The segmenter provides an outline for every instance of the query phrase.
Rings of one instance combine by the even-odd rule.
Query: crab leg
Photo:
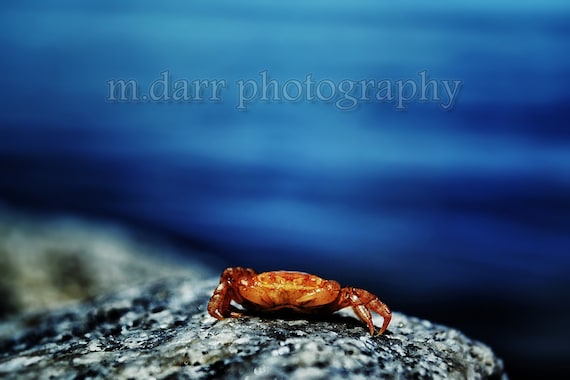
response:
[[[381,335],[385,331],[389,324],[391,319],[391,312],[387,305],[380,301],[377,296],[365,290],[351,287],[342,288],[339,298],[338,309],[350,306],[361,320],[366,323],[370,331],[371,335],[374,335],[374,330],[373,320],[370,311],[372,311],[383,317],[383,323],[377,335]]]
[[[382,302],[377,298],[373,299],[368,305],[370,309],[378,314],[383,317],[383,323],[377,335],[383,334],[389,324],[391,320],[392,315],[390,310],[387,305]]]
[[[353,310],[360,319],[366,323],[369,329],[371,335],[374,335],[375,328],[373,324],[373,321],[372,316],[369,310],[366,306],[362,305],[357,305],[359,306],[352,306]]]

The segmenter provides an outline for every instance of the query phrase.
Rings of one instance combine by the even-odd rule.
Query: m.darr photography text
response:
[[[316,79],[313,74],[308,74],[302,79],[290,79],[282,80],[270,77],[269,70],[258,72],[258,78],[240,79],[235,81],[235,110],[246,111],[255,103],[277,103],[319,102],[333,104],[336,109],[343,111],[356,110],[362,103],[384,103],[391,104],[393,108],[400,111],[408,109],[411,103],[435,103],[445,111],[452,109],[456,103],[463,84],[463,80],[437,79],[430,78],[428,70],[419,71],[414,78],[402,79],[344,79],[336,81],[329,79]],[[107,102],[223,102],[223,94],[228,88],[228,81],[224,79],[199,79],[191,80],[174,78],[169,70],[160,73],[160,77],[151,83],[143,93],[137,80],[114,79],[107,81],[108,91]]]

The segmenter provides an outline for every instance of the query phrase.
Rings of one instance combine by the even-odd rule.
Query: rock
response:
[[[42,218],[12,211],[0,204],[0,319],[23,312],[39,311],[95,296],[110,291],[176,275],[189,275],[195,278],[212,276],[214,272],[196,260],[188,258],[188,252],[183,255],[157,238],[115,225],[89,222],[68,217],[51,217]]]
[[[308,319],[298,316],[245,316],[241,318],[217,321],[206,313],[207,302],[219,279],[213,278],[206,281],[189,278],[160,280],[153,283],[117,292],[46,314],[32,314],[0,324],[0,377],[8,379],[49,379],[102,378],[125,379],[151,378],[162,379],[210,379],[215,378],[238,379],[342,379],[346,378],[421,379],[507,379],[501,362],[485,344],[471,340],[456,330],[396,313],[386,334],[373,338],[362,323],[345,312],[326,317]]]
[[[97,378],[127,379],[136,378],[181,379],[237,378],[264,379],[350,378],[427,379],[506,379],[502,363],[486,345],[471,340],[455,330],[396,313],[388,330],[382,337],[371,337],[363,323],[346,310],[330,316],[308,318],[297,315],[248,315],[238,319],[215,320],[206,313],[206,305],[218,281],[209,267],[195,260],[182,257],[163,245],[150,243],[148,238],[115,226],[100,225],[66,218],[42,220],[2,212],[0,220],[0,317],[6,320],[0,324],[0,379]]]

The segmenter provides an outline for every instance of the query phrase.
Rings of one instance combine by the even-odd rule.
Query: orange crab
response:
[[[351,287],[342,288],[338,282],[324,279],[307,273],[291,271],[275,271],[258,274],[252,269],[237,267],[226,269],[221,276],[220,283],[211,298],[208,305],[208,313],[219,320],[229,317],[237,318],[241,316],[242,312],[231,304],[232,300],[250,311],[272,311],[282,309],[290,309],[303,313],[331,313],[350,306],[362,321],[368,326],[370,333],[374,336],[374,328],[371,311],[375,312],[383,317],[383,323],[377,335],[383,334],[391,321],[391,312],[387,305],[382,302],[373,294],[365,290]]]

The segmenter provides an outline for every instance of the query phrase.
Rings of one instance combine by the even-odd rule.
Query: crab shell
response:
[[[339,283],[333,280],[326,280],[316,276],[301,272],[287,271],[275,271],[273,272],[267,272],[248,278],[243,278],[237,285],[237,290],[244,299],[254,304],[259,306],[264,310],[271,311],[286,308],[292,309],[299,312],[310,313],[325,306],[334,302],[340,293],[341,287]]]

